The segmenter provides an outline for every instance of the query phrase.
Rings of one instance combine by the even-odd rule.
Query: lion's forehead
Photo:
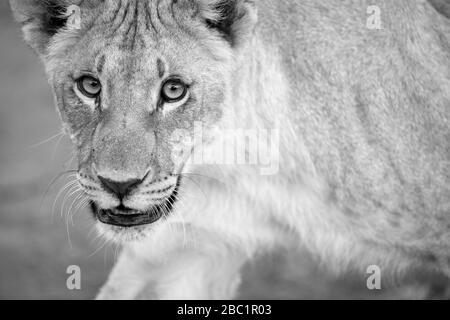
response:
[[[182,1],[162,0],[158,1],[138,0],[116,0],[112,1],[106,1],[94,8],[82,5],[82,12],[81,27],[69,27],[56,34],[49,48],[47,64],[55,64],[63,60],[67,60],[68,56],[74,57],[78,60],[93,63],[93,59],[98,59],[102,52],[109,51],[109,56],[119,58],[124,55],[133,54],[139,57],[151,58],[158,52],[164,51],[178,56],[177,52],[181,50],[186,51],[198,47],[193,44],[199,38],[195,35],[201,32],[195,18],[195,1]]]
[[[161,0],[157,1],[139,0],[112,0],[104,2],[103,7],[98,8],[99,16],[95,17],[95,21],[92,25],[103,26],[103,32],[102,36],[116,42],[122,48],[128,50],[134,50],[140,47],[147,47],[150,45],[157,45],[160,39],[168,36],[175,38],[189,33],[189,25],[192,25],[193,17],[197,11],[196,5],[196,1],[185,1]]]

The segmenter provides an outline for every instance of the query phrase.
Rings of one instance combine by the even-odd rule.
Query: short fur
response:
[[[100,208],[113,208],[121,202],[103,190],[96,176],[99,172],[117,180],[143,176],[150,168],[151,174],[136,194],[126,200],[128,206],[144,210],[155,202],[148,194],[164,188],[173,188],[181,174],[179,200],[168,217],[151,226],[128,229],[99,224],[101,232],[115,241],[125,241],[123,253],[98,298],[136,298],[144,287],[152,283],[154,298],[233,298],[239,285],[241,266],[257,254],[293,243],[304,244],[331,269],[337,272],[353,267],[363,272],[370,265],[379,265],[385,273],[398,274],[420,267],[450,274],[450,21],[425,0],[338,1],[294,0],[279,1],[209,0],[134,0],[60,1],[64,6],[75,2],[82,8],[82,28],[76,31],[61,26],[56,33],[45,18],[51,7],[43,1],[11,0],[16,15],[23,24],[26,39],[43,59],[64,125],[74,141],[79,159],[80,182]],[[212,153],[220,148],[215,139],[216,128],[275,128],[279,133],[279,172],[265,177],[256,167],[221,165],[185,165],[186,156],[174,160],[171,154],[176,149],[189,156],[194,143],[172,138],[177,130],[191,132],[196,122],[204,124],[203,142]],[[185,105],[171,110],[158,108],[157,99],[163,69],[166,74],[178,74],[191,84],[191,98]],[[102,97],[94,106],[83,100],[73,91],[73,81],[84,69],[94,73],[102,82]],[[367,8],[374,3],[381,8],[382,30],[366,28]],[[445,2],[431,1],[445,15]]]

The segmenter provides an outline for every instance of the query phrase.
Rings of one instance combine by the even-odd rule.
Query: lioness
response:
[[[336,272],[355,267],[362,271],[373,264],[389,275],[402,273],[417,267],[450,274],[450,21],[439,10],[446,2],[418,0],[257,0],[67,0],[63,1],[11,0],[12,8],[23,29],[26,41],[42,57],[65,129],[74,142],[78,158],[78,182],[90,199],[99,230],[108,238],[123,243],[123,252],[98,299],[135,299],[146,285],[152,284],[152,297],[161,299],[234,298],[239,287],[241,267],[259,253],[300,242]],[[224,160],[223,139],[218,138],[225,130],[244,133],[244,160],[261,158],[260,150],[269,144],[274,166],[264,172],[260,162],[230,163]],[[199,148],[215,161],[191,161]],[[71,20],[70,9],[79,14],[78,25]],[[251,139],[251,131],[266,132]]]

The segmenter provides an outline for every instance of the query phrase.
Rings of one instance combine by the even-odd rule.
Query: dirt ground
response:
[[[48,185],[59,173],[73,167],[70,143],[66,137],[53,139],[45,143],[38,144],[61,131],[60,122],[54,108],[51,94],[41,65],[38,59],[22,41],[18,26],[11,20],[7,0],[0,2],[0,238],[0,299],[91,299],[105,280],[114,262],[116,249],[96,237],[89,212],[84,209],[77,211],[68,228],[60,213],[68,211],[71,201],[67,201],[67,206],[61,211],[62,196],[58,199],[52,214],[52,207],[58,193],[67,180],[65,175],[51,186],[44,197]],[[368,291],[364,275],[347,275],[338,279],[333,278],[315,264],[312,258],[306,253],[295,255],[279,254],[256,261],[246,269],[241,298],[274,298],[307,299],[330,298],[334,299],[353,298],[370,298],[391,297],[383,293]],[[69,291],[66,286],[66,268],[71,265],[77,265],[81,268],[82,290]]]

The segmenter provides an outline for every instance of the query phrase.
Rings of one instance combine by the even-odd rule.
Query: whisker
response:
[[[177,203],[181,203],[182,205],[186,207],[186,206],[185,202],[190,203],[194,202],[196,203],[196,207],[200,210],[205,206],[207,205],[207,198],[204,192],[202,192],[204,196],[202,201],[200,204],[198,197],[190,192],[182,192],[184,187],[185,186],[181,185],[179,187],[179,191],[178,193],[173,195],[177,201]]]
[[[186,223],[184,218],[182,215],[180,210],[169,210],[167,203],[168,202],[164,202],[163,205],[165,209],[165,213],[168,217],[171,213],[175,218],[179,218],[179,222],[177,219],[170,221],[177,224],[181,224],[182,229],[183,233],[183,244],[184,248],[186,246],[188,241],[187,240]],[[179,194],[173,194],[172,196],[174,197],[176,201],[176,205],[180,205],[186,208],[185,204],[182,198],[180,198]],[[169,222],[169,227],[171,231],[172,232],[173,232],[171,224]]]
[[[190,176],[194,176],[208,179],[213,180],[223,185],[226,185],[226,183],[217,178],[202,174],[197,173],[183,172],[182,173],[176,174],[173,175],[183,176],[181,177]]]
[[[83,200],[79,202],[79,203],[74,210],[75,210],[75,214],[79,212],[81,209],[85,208],[90,201],[90,199],[87,195]]]
[[[56,196],[52,206],[52,220],[53,218],[55,209],[57,202],[59,198],[66,190],[70,190],[76,185],[77,181],[75,178],[74,180],[70,181],[60,190]]]
[[[39,208],[39,212],[41,212],[43,203],[52,185],[62,177],[66,174],[77,172],[76,170],[68,170],[58,174],[57,176],[53,178],[46,188],[46,189],[41,197]],[[76,174],[67,176],[67,178],[73,177],[77,176],[75,175]]]
[[[64,136],[63,134],[57,141],[53,151],[52,154],[52,162],[54,161],[56,156],[57,150]]]
[[[77,212],[74,212],[71,214],[73,208],[76,202],[79,201],[81,202],[85,199],[83,199],[85,196],[83,192],[82,192],[76,196],[72,202],[71,207],[70,205],[67,215],[68,219],[69,218],[72,225],[73,226],[74,226],[73,215]],[[79,202],[78,204],[75,206],[78,206]]]
[[[66,219],[66,227],[67,237],[69,245],[70,250],[74,249],[73,248],[72,243],[70,236],[70,233],[68,219]]]
[[[69,218],[70,210],[66,216],[65,214],[65,219],[67,235],[70,249],[72,250],[73,249],[72,242],[70,237],[70,233]],[[78,187],[78,189],[70,193],[69,197],[75,194],[80,191],[82,191],[82,187]],[[61,218],[63,215],[63,213],[65,202],[63,199],[63,202],[61,210]],[[78,196],[75,197],[75,198],[76,199]],[[67,197],[67,194],[66,195]]]
[[[45,144],[53,140],[58,137],[63,136],[66,134],[62,131],[60,131],[60,132],[44,140],[33,145],[29,146],[29,148],[36,148]]]
[[[206,200],[207,198],[207,197],[205,193],[198,183],[193,179],[192,178],[187,176],[183,176],[183,178],[185,178],[192,182],[200,191],[203,195]]]
[[[83,189],[80,186],[76,185],[74,185],[74,186],[70,188],[70,189],[66,194],[63,199],[61,208],[60,213],[60,215],[61,219],[64,215],[63,216],[65,205],[67,200],[69,200],[71,196],[72,196]]]
[[[93,247],[94,244],[94,241],[102,241],[102,239],[104,243],[103,244],[101,247],[105,245],[108,241],[108,240],[103,237],[102,236],[99,232],[95,232],[97,233],[94,233],[94,237],[95,238],[91,239],[90,243]],[[90,232],[88,233],[88,237],[90,237],[93,233],[94,231],[98,231],[96,228],[95,224],[93,227],[92,225]],[[93,256],[97,252],[102,248],[98,248],[94,251],[97,251],[90,254],[89,257]]]
[[[176,217],[180,219],[181,227],[182,225],[183,237],[183,247],[186,247],[187,245],[187,240],[186,223],[184,217],[179,210],[174,210]],[[178,199],[180,198],[177,198],[177,203],[178,201],[181,205],[185,205]]]
[[[89,238],[93,233],[93,232],[97,230],[96,229],[95,225],[93,225],[90,229],[90,230],[87,235],[88,240]],[[101,238],[100,234],[96,233],[94,238],[89,241],[91,241],[90,243],[92,244],[92,241],[99,240],[97,239]]]
[[[91,258],[92,257],[105,247],[105,246],[108,242],[108,240],[106,239],[104,239],[103,244],[102,244],[93,252],[89,255],[88,254],[87,258]]]

